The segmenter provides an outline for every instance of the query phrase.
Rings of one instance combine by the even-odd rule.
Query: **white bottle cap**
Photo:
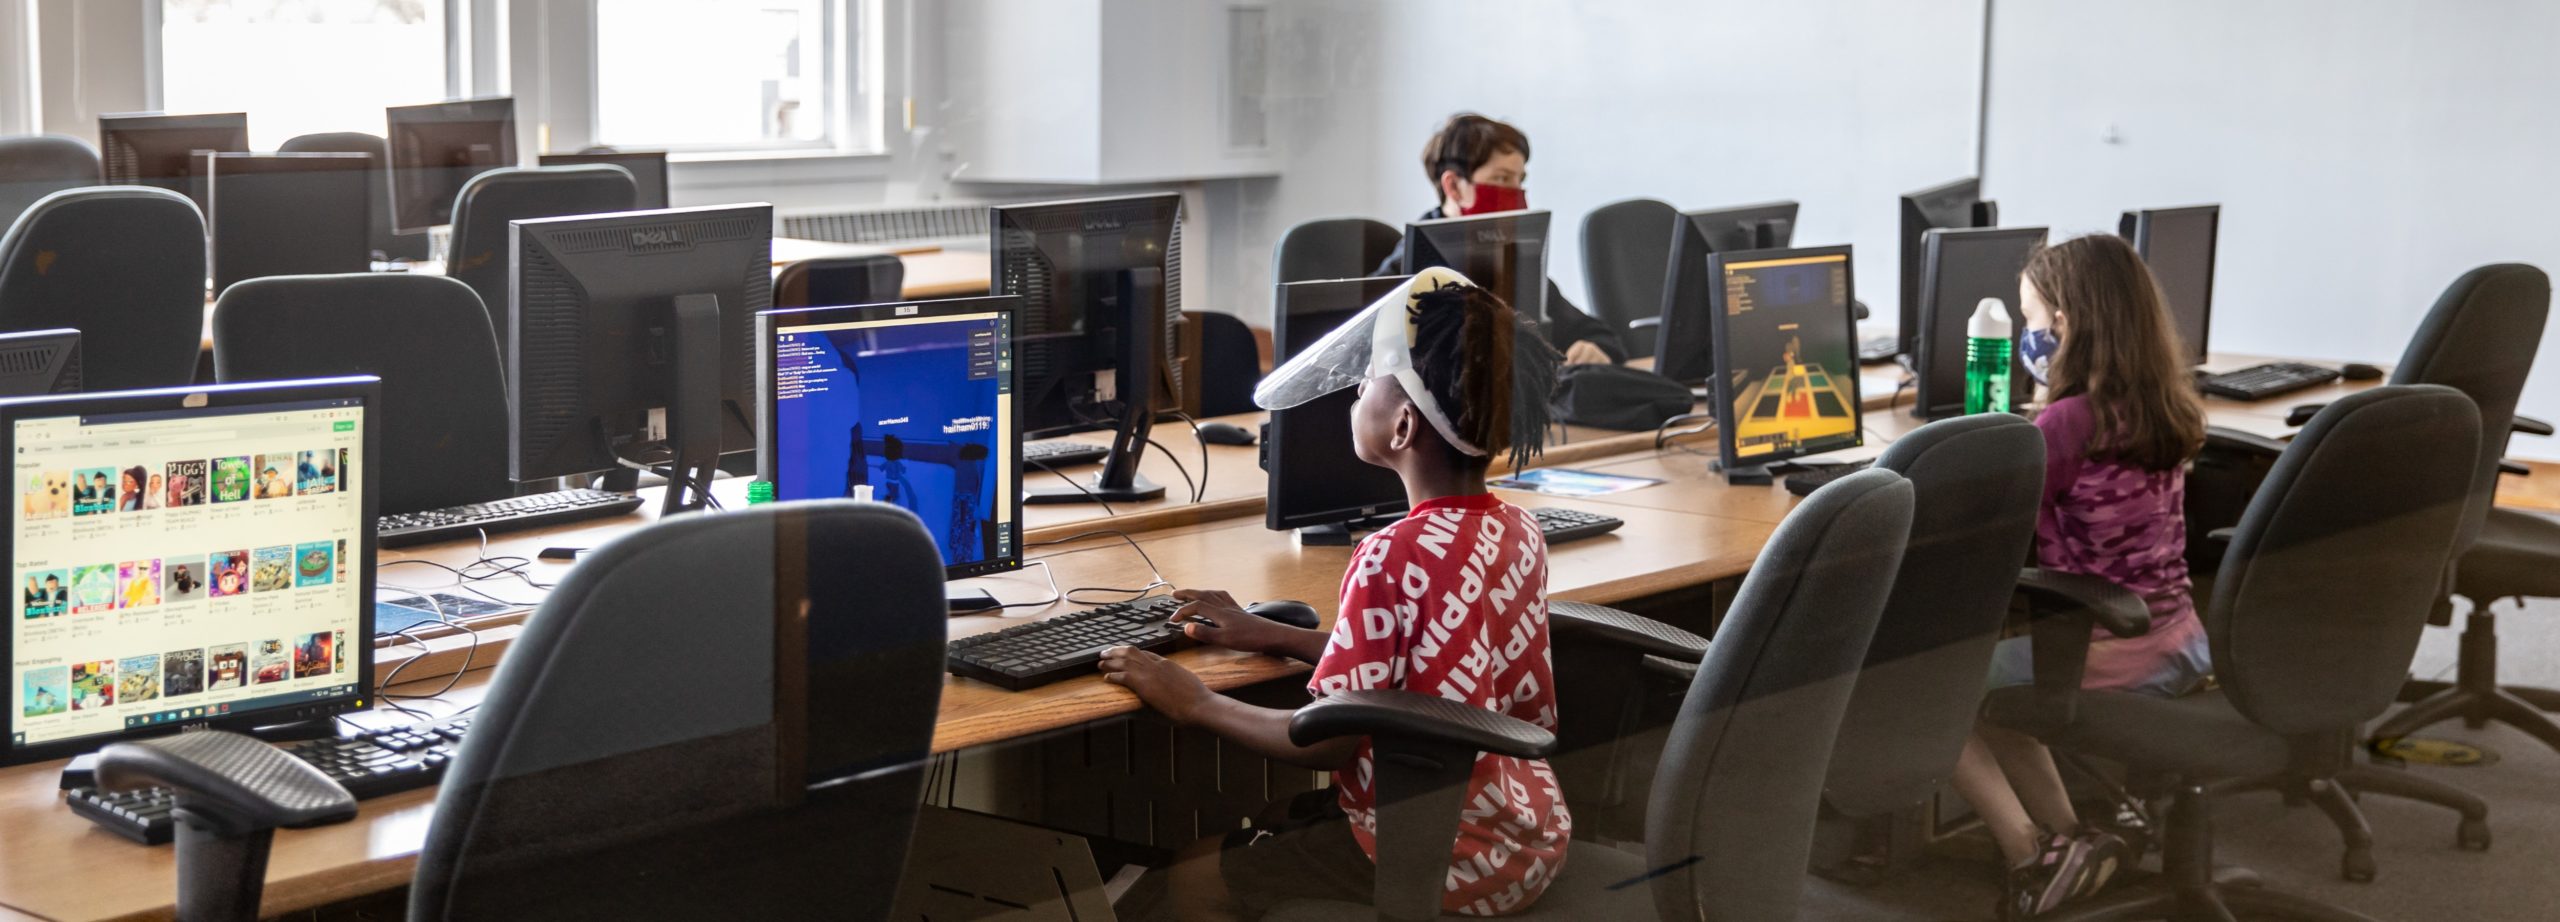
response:
[[[852,498],[861,502],[868,502],[873,501],[873,489],[871,485],[865,484],[855,484],[854,489],[854,494]]]
[[[1969,338],[2008,340],[2011,336],[2011,324],[2008,311],[2004,303],[1997,297],[1985,297],[1979,301],[1975,310],[1968,321],[1967,334]]]

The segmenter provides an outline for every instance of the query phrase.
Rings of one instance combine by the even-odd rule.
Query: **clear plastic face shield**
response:
[[[1410,349],[1415,337],[1414,309],[1417,295],[1450,285],[1476,287],[1454,270],[1436,267],[1423,270],[1260,381],[1254,393],[1256,404],[1268,410],[1288,409],[1380,376],[1394,376],[1421,414],[1450,445],[1471,456],[1486,456],[1489,450],[1461,438],[1415,370]]]

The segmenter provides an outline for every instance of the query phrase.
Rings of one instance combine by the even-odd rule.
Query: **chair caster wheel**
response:
[[[2466,818],[2460,821],[2457,832],[2457,843],[2460,848],[2470,851],[2487,851],[2492,845],[2492,836],[2487,821]]]
[[[2376,879],[2377,873],[2376,863],[2370,849],[2355,849],[2345,853],[2341,862],[2341,875],[2346,880],[2359,883],[2369,883]]]

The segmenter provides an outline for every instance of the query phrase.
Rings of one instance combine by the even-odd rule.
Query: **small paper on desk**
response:
[[[1570,469],[1542,468],[1522,472],[1513,477],[1489,480],[1487,485],[1497,488],[1571,497],[1589,497],[1629,491],[1662,483],[1660,479],[1624,476]]]

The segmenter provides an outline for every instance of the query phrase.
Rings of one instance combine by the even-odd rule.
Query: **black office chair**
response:
[[[429,237],[423,232],[399,235],[394,228],[390,200],[388,143],[380,136],[362,132],[329,132],[301,135],[288,139],[278,148],[279,152],[362,153],[373,157],[368,173],[369,245],[379,259],[423,260],[429,257]]]
[[[4,233],[15,220],[38,200],[54,192],[102,184],[102,167],[99,155],[86,141],[62,135],[38,135],[0,138],[0,233]]]
[[[873,304],[903,300],[904,262],[893,253],[868,256],[827,258],[795,261],[784,266],[773,280],[773,306],[777,308]]]
[[[196,205],[183,194],[146,186],[95,186],[54,193],[36,202],[0,240],[0,330],[81,329],[84,388],[93,392],[192,384],[202,344],[206,284],[205,227]]]
[[[2317,779],[2345,768],[2352,739],[2393,701],[2433,604],[2462,522],[2480,430],[2478,413],[2458,390],[2425,385],[2383,387],[2350,396],[2323,410],[2288,446],[2232,535],[2204,616],[2219,688],[2178,698],[2078,689],[2091,629],[2087,619],[2048,615],[2034,620],[2036,684],[1993,691],[1986,703],[1986,718],[2060,746],[2116,761],[2165,785],[2171,801],[2162,824],[2163,874],[2049,915],[2056,921],[2147,918],[2228,919],[2232,910],[2305,919],[2365,920],[2365,916],[2309,899],[2243,883],[2251,875],[2219,871],[2213,864],[2208,786],[2216,781],[2295,772]],[[2317,785],[2327,803],[2346,802],[2335,785]],[[2441,446],[2444,451],[2408,452],[2410,444]]]
[[[1780,525],[1745,578],[1671,727],[1652,787],[1642,856],[1584,840],[1569,847],[1564,868],[1539,901],[1513,919],[1795,918],[1826,766],[1859,668],[1902,555],[1914,504],[1912,487],[1890,471],[1868,470],[1838,480],[1811,495]],[[1340,736],[1369,736],[1376,755],[1377,825],[1375,908],[1380,919],[1436,919],[1467,777],[1479,751],[1536,759],[1554,750],[1554,736],[1532,724],[1434,696],[1399,690],[1333,694],[1300,709],[1290,724],[1291,741],[1303,746]],[[1357,918],[1363,907],[1303,900],[1281,906],[1270,920]]]
[[[438,795],[410,892],[410,919],[886,918],[901,878],[939,703],[946,619],[936,545],[914,516],[888,505],[823,500],[668,520],[598,550],[563,579],[508,652]],[[248,737],[216,732],[106,747],[97,772],[109,788],[161,785],[178,789],[181,919],[253,919],[270,829],[353,817],[343,790]]]
[[[1193,315],[1200,323],[1201,381],[1200,413],[1204,416],[1218,416],[1254,412],[1257,408],[1252,395],[1262,373],[1259,348],[1251,328],[1241,319],[1230,314],[1203,310]]]
[[[227,383],[355,374],[382,378],[384,450],[373,462],[380,476],[374,483],[380,514],[390,515],[507,498],[516,491],[508,472],[508,402],[495,339],[480,299],[456,279],[409,273],[283,276],[246,280],[226,289],[218,299],[212,325],[216,379]]]
[[[470,286],[487,308],[492,329],[500,332],[500,355],[506,354],[505,336],[513,313],[509,300],[511,262],[509,221],[632,211],[637,193],[632,174],[618,165],[596,164],[563,167],[505,168],[480,173],[467,181],[458,193],[452,212],[452,233],[445,274]]]
[[[1402,232],[1397,227],[1365,218],[1331,218],[1301,222],[1286,231],[1274,250],[1273,279],[1277,283],[1369,277],[1402,243]]]
[[[1602,205],[1585,216],[1579,237],[1591,309],[1596,315],[1622,333],[1632,355],[1653,355],[1673,244],[1681,217],[1672,205],[1657,200],[1638,198]]]

